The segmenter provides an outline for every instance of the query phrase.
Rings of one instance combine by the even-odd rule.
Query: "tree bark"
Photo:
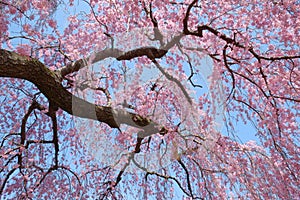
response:
[[[63,87],[59,79],[59,75],[52,71],[39,61],[35,59],[25,56],[20,55],[16,53],[1,49],[0,52],[0,77],[18,78],[26,80],[34,84],[47,98],[50,102],[54,102],[57,106],[68,113],[79,117],[91,119],[106,123],[108,125],[113,128],[118,128],[119,124],[115,122],[113,110],[111,107],[95,105],[73,95]]]

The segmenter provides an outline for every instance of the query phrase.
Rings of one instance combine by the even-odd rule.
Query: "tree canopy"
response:
[[[300,108],[300,0],[227,0],[125,0],[0,0],[0,146],[0,199],[296,199],[300,198],[299,178],[300,160],[299,136]]]

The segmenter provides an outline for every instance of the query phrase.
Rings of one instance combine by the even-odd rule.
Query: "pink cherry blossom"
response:
[[[157,0],[101,0],[62,1],[52,0],[1,0],[0,5],[0,146],[0,199],[300,199],[299,185],[300,75],[300,4],[298,0],[280,1],[232,0],[226,1],[216,0],[212,1],[188,0],[177,1]]]

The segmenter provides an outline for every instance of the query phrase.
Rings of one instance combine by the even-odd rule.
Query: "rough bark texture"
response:
[[[101,106],[90,103],[84,100],[73,95],[64,88],[61,84],[59,80],[59,76],[55,72],[50,70],[42,63],[35,59],[4,50],[0,50],[0,76],[3,77],[18,78],[26,80],[32,83],[47,97],[50,102],[54,102],[58,107],[70,114],[75,116],[97,120],[103,122],[107,124],[113,128],[118,128],[119,126],[114,119],[113,110],[111,107]]]

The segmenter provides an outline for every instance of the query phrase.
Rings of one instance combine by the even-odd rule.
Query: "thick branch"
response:
[[[80,69],[85,67],[91,64],[98,62],[107,58],[115,58],[118,60],[130,60],[134,58],[145,56],[146,56],[151,59],[163,57],[167,52],[169,50],[165,49],[158,49],[154,47],[141,47],[143,48],[139,48],[131,50],[127,52],[124,52],[118,49],[105,49],[96,53],[95,53],[90,56],[86,58],[80,59],[74,62],[68,64],[60,70],[60,76],[64,77],[65,76],[71,73],[79,71]]]
[[[45,95],[50,102],[52,102],[60,108],[70,114],[76,116],[101,121],[113,128],[119,128],[119,124],[125,124],[136,127],[142,128],[152,123],[151,120],[144,118],[133,113],[127,112],[123,110],[116,110],[106,106],[95,105],[73,95],[62,86],[59,79],[59,75],[49,69],[42,63],[35,59],[28,57],[19,55],[19,54],[2,49],[0,52],[0,77],[18,78],[30,81],[32,83]],[[96,55],[96,57],[100,55]]]
[[[69,63],[64,67],[60,69],[61,76],[63,77],[74,72],[76,72],[85,67],[89,64],[88,63],[92,64],[100,61],[110,57],[116,58],[122,55],[124,53],[120,50],[116,49],[105,49],[102,51],[98,52],[87,58],[80,59],[74,62]]]
[[[138,48],[130,50],[125,52],[121,50],[114,48],[110,48],[99,51],[86,58],[83,58],[78,60],[74,62],[69,63],[64,67],[57,71],[57,76],[60,78],[64,77],[69,74],[76,72],[83,68],[87,66],[108,58],[115,58],[118,60],[129,60],[140,57],[145,56],[152,60],[154,59],[161,58],[165,55],[167,54],[168,50],[172,48],[174,45],[178,43],[180,39],[185,35],[181,34],[178,34],[180,35],[175,36],[166,44],[161,48],[152,47],[152,46]]]

